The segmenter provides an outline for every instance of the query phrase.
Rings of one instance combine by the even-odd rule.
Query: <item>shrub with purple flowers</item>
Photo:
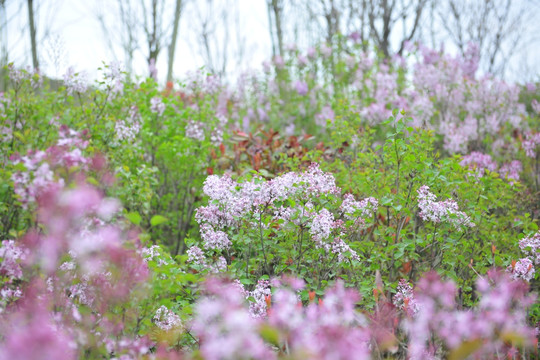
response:
[[[268,181],[255,176],[239,183],[226,176],[210,175],[205,182],[203,189],[209,200],[209,205],[198,208],[195,216],[200,225],[202,244],[190,247],[188,260],[197,270],[210,269],[209,264],[224,257],[229,270],[245,281],[263,276],[277,276],[293,270],[298,274],[310,273],[311,281],[321,283],[331,279],[336,271],[345,276],[358,264],[360,257],[347,241],[349,233],[365,228],[372,221],[378,204],[376,199],[370,198],[358,201],[350,194],[346,194],[343,201],[340,196],[341,190],[335,185],[335,179],[331,174],[322,172],[315,162],[306,171],[299,173],[289,172]]]
[[[307,49],[292,44],[256,72],[241,74],[234,86],[200,70],[162,88],[154,78],[135,79],[117,63],[102,66],[102,80],[90,84],[85,74],[68,69],[62,81],[53,81],[34,71],[8,66],[9,86],[0,99],[0,358],[117,359],[531,359],[538,354],[540,234],[540,187],[539,86],[524,86],[477,74],[478,48],[471,44],[463,55],[454,56],[418,45],[408,47],[404,58],[382,59],[352,35]]]

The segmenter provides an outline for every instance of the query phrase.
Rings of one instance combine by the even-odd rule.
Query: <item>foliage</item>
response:
[[[465,57],[454,57],[419,46],[404,59],[382,60],[340,36],[332,46],[323,45],[304,54],[292,47],[285,58],[277,57],[264,65],[262,74],[241,76],[236,86],[226,86],[216,77],[201,71],[188,76],[184,82],[161,89],[152,79],[133,79],[116,64],[104,65],[100,81],[90,86],[83,75],[70,70],[58,89],[38,74],[9,66],[10,88],[0,96],[0,241],[0,320],[0,358],[171,358],[216,359],[326,358],[339,359],[380,358],[496,358],[533,356],[537,342],[540,308],[535,301],[538,293],[540,173],[539,94],[534,85],[522,87],[490,77],[476,78],[477,56],[473,45]]]

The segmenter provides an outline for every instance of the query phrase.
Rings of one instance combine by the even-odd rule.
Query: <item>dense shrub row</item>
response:
[[[533,357],[538,354],[538,277],[534,267],[540,263],[540,104],[535,84],[520,86],[477,74],[477,49],[472,45],[464,58],[412,45],[406,57],[383,61],[347,38],[338,38],[333,47],[322,45],[304,53],[291,46],[287,56],[265,63],[261,72],[241,75],[235,86],[224,85],[216,77],[198,71],[182,82],[161,88],[151,79],[132,79],[115,64],[103,66],[101,81],[88,85],[84,75],[69,69],[60,88],[51,90],[48,78],[9,66],[10,88],[0,96],[1,167],[0,172],[0,322],[0,358],[154,358],[255,359],[471,358],[478,359]]]

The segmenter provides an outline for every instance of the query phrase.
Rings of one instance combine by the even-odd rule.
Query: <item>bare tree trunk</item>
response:
[[[152,0],[151,3],[150,18],[148,21],[146,14],[147,14],[147,10],[144,4],[144,0],[140,1],[143,6],[144,20],[144,29],[146,36],[147,40],[148,52],[147,62],[150,69],[154,66],[156,62],[161,49],[162,35],[162,29],[157,27],[162,19],[162,14],[158,14],[158,6],[159,0]],[[153,76],[152,71],[150,70],[150,76]]]
[[[31,45],[32,57],[33,68],[35,69],[39,69],[39,65],[37,53],[36,36],[36,29],[35,24],[33,4],[33,0],[27,0],[29,20],[30,34]]]
[[[339,32],[340,20],[340,12],[336,7],[333,0],[329,0],[328,5],[325,1],[321,1],[321,4],[323,7],[324,12],[323,15],[326,21],[327,27],[326,41],[330,44],[332,43],[332,38]]]
[[[272,49],[272,56],[274,57],[276,54],[276,45],[274,33],[274,29],[272,17],[272,10],[271,3],[267,1],[267,10],[268,20],[269,32],[271,41]]]
[[[167,82],[171,82],[173,79],[173,68],[177,39],[179,23],[182,11],[182,6],[183,4],[182,0],[176,0],[174,19],[171,40],[168,51],[168,63],[167,78]]]
[[[152,29],[148,38],[149,55],[148,60],[149,65],[152,60],[157,61],[157,56],[159,55],[160,47],[157,31],[158,16],[157,15],[157,0],[152,0]]]
[[[373,0],[369,1],[363,0],[364,9],[367,13],[369,32],[370,37],[381,51],[385,58],[388,58],[395,53],[400,54],[403,52],[405,43],[414,39],[421,26],[421,23],[424,7],[428,6],[431,0],[412,0],[408,1],[386,0]],[[400,22],[402,26],[402,33],[399,48],[400,49],[396,51],[392,49],[392,31]]]
[[[5,4],[6,0],[0,0],[0,40],[1,44],[0,53],[0,91],[6,91],[6,74],[4,68],[8,63],[8,40],[7,33],[8,29],[6,9]]]
[[[283,47],[283,23],[282,25],[283,7],[284,7],[283,0],[271,0],[271,6],[274,16],[274,21],[277,39],[278,44],[279,56],[283,56],[284,52]]]
[[[120,14],[121,23],[124,28],[122,39],[122,45],[125,55],[125,62],[129,73],[133,73],[133,60],[135,51],[137,48],[137,24],[135,12],[136,12],[135,7],[130,1],[122,0],[117,0],[118,3]],[[110,37],[107,37],[109,42],[110,44]],[[112,48],[112,44],[108,45]]]
[[[521,2],[509,0],[497,0],[469,2],[454,0],[447,0],[439,5],[438,19],[441,26],[449,38],[460,50],[464,56],[467,51],[468,45],[471,41],[478,46],[481,68],[491,74],[504,75],[508,63],[511,57],[516,53],[518,49],[531,40],[526,35],[525,29],[536,22],[535,13],[530,8],[531,2]]]

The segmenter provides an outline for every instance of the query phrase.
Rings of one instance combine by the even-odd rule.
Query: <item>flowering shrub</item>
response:
[[[299,173],[290,172],[267,181],[257,177],[239,183],[226,176],[211,175],[205,181],[203,190],[210,200],[209,205],[198,208],[195,216],[200,225],[202,246],[193,245],[188,251],[188,261],[199,270],[206,268],[216,269],[216,263],[212,264],[212,260],[230,265],[230,269],[245,279],[253,274],[257,277],[279,275],[294,268],[298,275],[307,272],[313,263],[319,263],[311,276],[314,281],[327,281],[331,272],[337,270],[336,266],[353,266],[361,259],[346,241],[348,232],[353,232],[366,226],[366,219],[372,218],[378,206],[377,200],[370,198],[357,202],[351,194],[345,195],[344,200],[340,199],[340,189],[336,186],[334,177],[330,174],[322,172],[317,164],[312,164],[305,172]]]
[[[520,281],[513,281],[501,272],[489,271],[486,277],[480,277],[477,282],[477,287],[482,297],[474,310],[459,310],[455,302],[456,288],[452,282],[443,282],[435,273],[428,274],[419,282],[415,295],[419,310],[413,316],[408,318],[404,325],[409,336],[410,341],[408,349],[410,358],[431,358],[440,355],[439,346],[443,345],[449,352],[451,357],[462,358],[473,354],[478,357],[485,358],[509,352],[509,340],[520,338],[520,341],[534,343],[535,334],[533,329],[528,326],[524,320],[526,316],[523,307],[530,306],[536,299],[528,294],[526,284]],[[439,342],[432,340],[434,335],[438,338]]]
[[[527,358],[536,353],[540,307],[536,301],[538,292],[540,151],[538,136],[538,87],[509,84],[492,77],[476,75],[477,49],[472,45],[464,56],[453,56],[418,46],[403,58],[381,60],[351,38],[336,37],[335,41],[305,51],[294,46],[263,65],[263,73],[242,74],[235,85],[226,85],[217,77],[200,71],[189,75],[184,82],[161,89],[153,79],[133,79],[117,64],[104,65],[102,80],[91,85],[84,74],[68,69],[60,86],[34,71],[9,68],[10,86],[0,97],[0,358],[59,358],[328,359]]]
[[[311,301],[304,307],[297,293],[305,284],[295,278],[276,281],[272,294],[267,296],[269,308],[265,316],[249,316],[252,308],[245,305],[243,287],[212,278],[205,285],[207,295],[198,303],[193,327],[202,340],[200,352],[205,359],[306,357],[321,359],[365,359],[391,352],[395,354],[406,350],[395,347],[397,340],[395,335],[387,334],[386,343],[378,342],[377,325],[374,318],[369,318],[357,310],[358,294],[353,290],[345,288],[342,281],[328,289],[318,302]],[[404,310],[410,305],[406,317],[402,319],[403,334],[409,358],[421,359],[445,356],[462,358],[471,355],[480,358],[489,358],[497,353],[504,354],[511,350],[518,352],[512,344],[534,344],[534,330],[526,324],[524,308],[531,305],[535,298],[528,295],[525,283],[512,280],[500,272],[492,271],[485,277],[480,277],[477,283],[481,298],[475,309],[459,310],[455,301],[456,287],[452,282],[444,282],[435,273],[430,273],[420,280],[415,291],[405,282],[400,282],[400,290],[393,301]],[[392,321],[402,321],[394,313]]]
[[[419,216],[426,221],[431,221],[435,223],[446,222],[450,222],[457,228],[463,226],[474,227],[475,225],[465,213],[458,211],[458,206],[456,202],[449,200],[442,202],[436,202],[436,196],[430,192],[428,187],[424,185],[418,191],[418,199],[420,211]]]
[[[76,353],[91,352],[100,353],[106,349],[106,353],[119,355],[124,352],[139,355],[148,352],[148,346],[135,349],[136,344],[129,345],[117,340],[124,330],[114,325],[117,307],[128,302],[135,288],[146,280],[149,271],[144,262],[130,246],[120,226],[111,222],[118,209],[118,203],[101,195],[98,190],[88,185],[80,184],[76,189],[63,189],[53,186],[41,190],[38,199],[38,221],[42,232],[31,231],[16,244],[12,241],[5,241],[2,247],[3,271],[9,280],[3,284],[2,293],[11,298],[2,311],[9,321],[2,331],[4,342],[3,355],[10,358],[21,356],[20,351],[31,357],[44,357],[75,358]],[[23,339],[44,342],[45,347],[35,346],[28,348]]]

